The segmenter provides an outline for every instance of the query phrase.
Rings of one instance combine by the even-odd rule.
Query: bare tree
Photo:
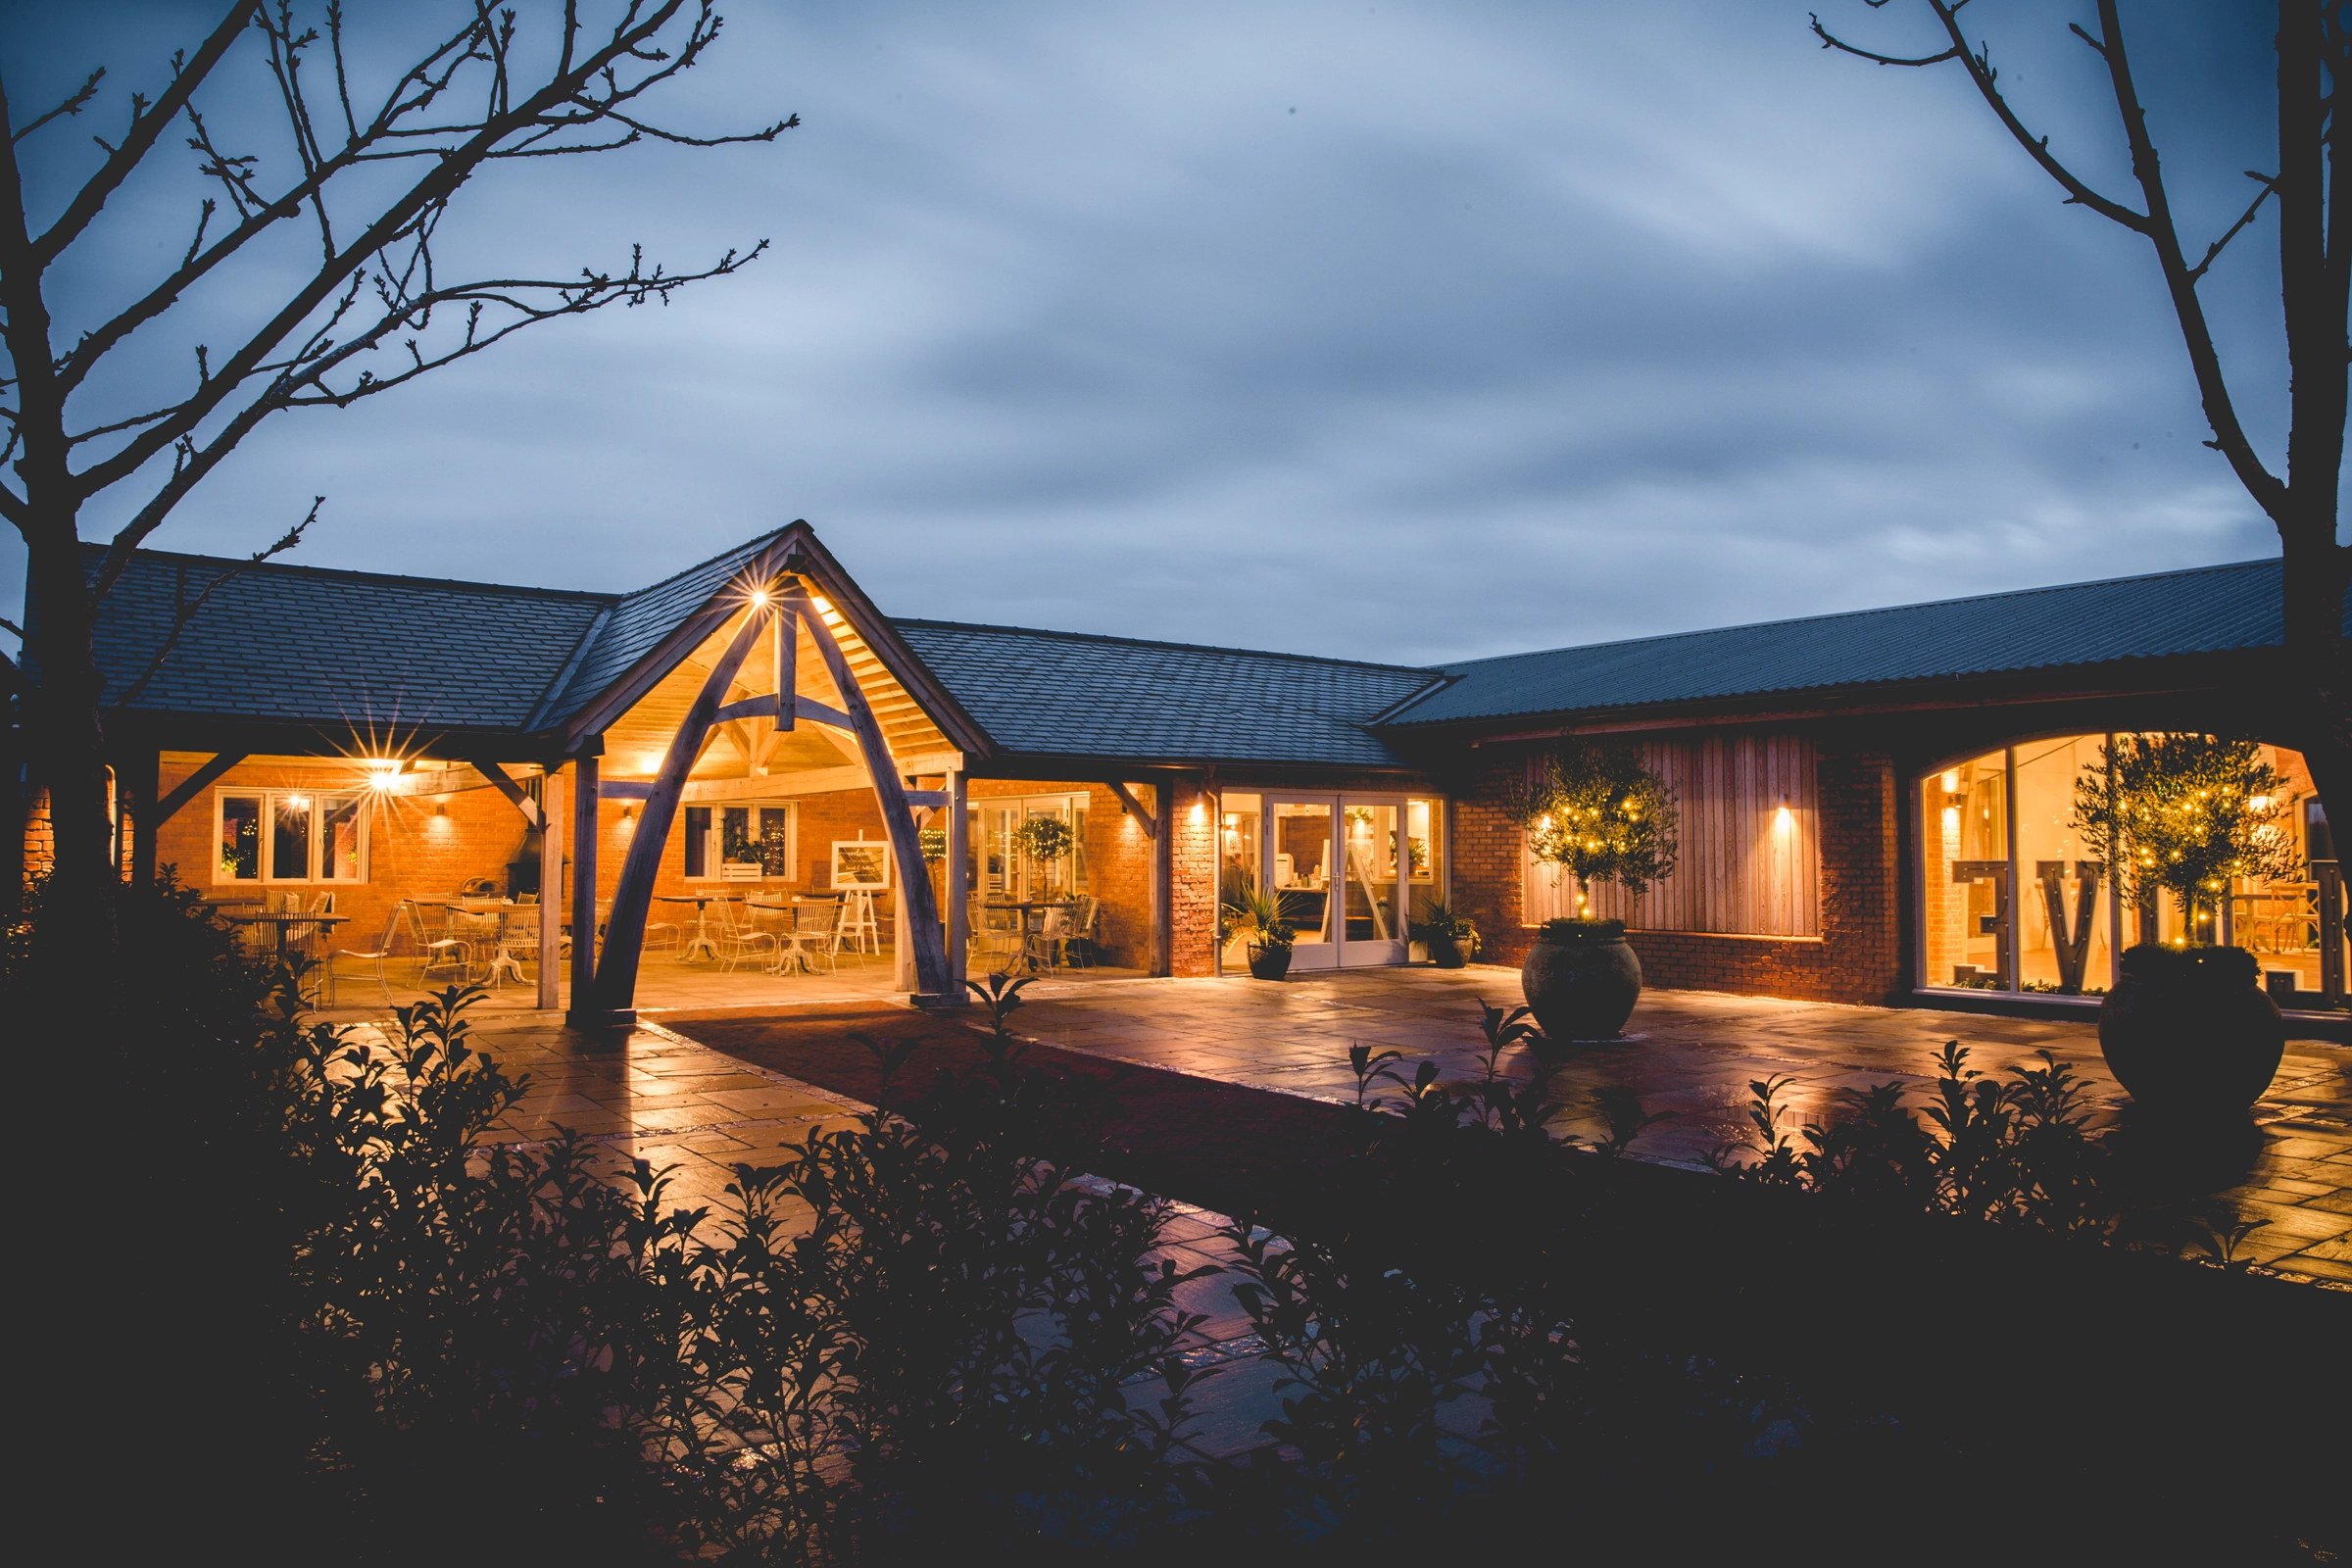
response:
[[[2336,539],[2352,349],[2347,336],[2348,283],[2352,283],[2352,222],[2332,223],[2352,208],[2339,95],[2352,80],[2352,0],[2278,0],[2277,61],[2278,172],[2247,172],[2261,187],[2240,217],[2190,265],[2182,247],[2131,66],[2117,0],[2097,0],[2098,35],[2069,24],[2105,67],[2142,206],[2104,196],[2073,172],[2030,129],[2000,90],[1987,44],[1970,51],[1959,19],[1970,0],[1922,0],[1949,41],[1938,53],[1907,57],[1872,51],[1834,34],[1814,16],[1813,29],[1827,47],[1888,67],[1959,66],[2020,147],[2079,205],[2148,239],[2168,288],[2217,450],[2276,527],[2281,542],[2287,702],[2274,719],[2279,738],[2302,750],[2334,821],[2352,825],[2352,660],[2342,630],[2344,596],[2352,577],[2352,551]],[[2278,209],[2284,333],[2291,371],[2285,477],[2270,472],[2239,422],[2197,289],[2230,242],[2273,201]]]
[[[345,408],[480,352],[525,327],[620,304],[635,306],[740,269],[765,249],[730,250],[702,271],[668,273],[633,249],[626,270],[584,269],[574,277],[489,276],[452,281],[436,269],[435,235],[462,186],[494,164],[605,153],[645,140],[699,147],[773,140],[797,116],[736,134],[689,135],[651,122],[645,101],[700,60],[722,28],[710,0],[614,0],[610,26],[582,22],[579,0],[564,0],[549,33],[520,39],[516,11],[464,2],[452,27],[371,98],[347,41],[340,0],[326,0],[322,30],[299,19],[292,0],[236,0],[193,52],[174,53],[161,92],[129,96],[127,123],[95,141],[94,165],[54,215],[26,211],[24,153],[98,103],[105,68],[48,110],[20,122],[0,87],[0,302],[7,358],[0,511],[24,536],[38,622],[24,642],[38,687],[7,671],[27,709],[31,751],[51,796],[59,879],[87,940],[109,941],[111,903],[104,776],[106,706],[91,640],[96,610],[139,547],[267,416],[300,407]],[[50,283],[109,202],[178,123],[208,195],[195,205],[185,250],[124,310],[84,326],[55,320]],[[133,407],[87,411],[96,371],[157,332],[197,284],[282,261],[282,238],[310,234],[315,248],[296,288],[267,295],[266,318],[220,356],[194,346],[191,378]],[[248,50],[275,87],[268,112],[287,143],[270,164],[217,137],[198,102],[230,90],[223,65]],[[94,573],[85,573],[77,526],[85,508],[113,491],[133,506]],[[255,560],[293,546],[300,524]]]

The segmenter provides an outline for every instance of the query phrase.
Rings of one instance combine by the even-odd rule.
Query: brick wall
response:
[[[1898,859],[1895,776],[1891,759],[1881,753],[1821,749],[1816,776],[1820,830],[1821,937],[1806,939],[1639,930],[1628,934],[1649,986],[1662,989],[1708,989],[1807,1000],[1873,1003],[1893,999],[1899,986]],[[1524,776],[1525,752],[1515,749],[1497,756],[1475,773],[1455,803],[1453,888],[1455,905],[1474,919],[1484,937],[1487,962],[1522,963],[1534,933],[1522,923],[1520,835],[1504,807],[1508,790]]]

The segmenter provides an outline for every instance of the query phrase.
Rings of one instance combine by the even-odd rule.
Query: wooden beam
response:
[[[863,767],[836,767],[731,779],[690,780],[681,798],[685,803],[698,804],[778,798],[866,789],[870,782]]]
[[[851,731],[854,726],[849,716],[841,710],[814,699],[796,695],[794,707],[797,716],[843,731]],[[716,720],[721,723],[746,718],[770,716],[778,710],[779,705],[774,694],[763,694],[725,705],[717,710]]]
[[[543,819],[540,860],[539,922],[539,954],[536,1002],[539,1008],[550,1011],[561,1006],[561,940],[564,889],[563,877],[564,856],[561,829],[563,814],[558,792],[559,782],[552,774],[541,777],[539,797]]]
[[[1115,780],[1107,781],[1108,786],[1117,796],[1125,811],[1136,818],[1142,826],[1148,838],[1156,841],[1159,836],[1159,821],[1153,814],[1142,805],[1126,783]]]
[[[661,771],[654,780],[631,842],[608,919],[605,949],[598,961],[587,1021],[607,1026],[634,1023],[634,990],[648,911],[664,844],[674,820],[688,772],[700,754],[728,688],[762,627],[761,615],[747,615],[674,735]],[[583,1012],[575,997],[574,1017]]]
[[[135,746],[128,757],[118,763],[118,778],[129,796],[131,828],[131,880],[135,887],[153,887],[157,866],[156,808],[160,791],[160,750],[150,745]]]
[[[921,853],[919,835],[897,769],[878,724],[857,682],[852,678],[837,641],[810,606],[811,639],[849,711],[899,868],[900,928],[912,962],[915,993],[942,1004],[961,994],[960,977],[950,977],[943,929]]]
[[[240,752],[220,752],[157,802],[152,814],[157,829],[198,795],[245,760],[249,754]]]
[[[778,607],[773,623],[772,649],[773,688],[781,696],[797,696],[797,660],[799,616],[790,607]],[[797,709],[793,703],[779,702],[774,713],[773,729],[777,732],[789,732],[795,728]]]
[[[474,767],[514,806],[531,826],[544,828],[544,819],[536,804],[504,770],[496,761],[474,760],[469,764]]]
[[[965,1005],[971,999],[960,983],[968,972],[968,814],[965,777],[959,770],[948,773],[948,805],[946,810],[946,941],[949,974],[956,983],[955,1004]]]
[[[910,807],[925,809],[942,809],[950,805],[950,793],[946,791],[922,791],[903,788],[903,794]]]
[[[652,781],[636,781],[607,780],[598,783],[597,792],[600,799],[641,801],[647,799],[653,787]]]
[[[596,893],[598,882],[597,855],[599,834],[599,759],[585,754],[573,759],[572,839],[573,843],[570,894],[573,946],[570,963],[572,1006],[569,1018],[575,1026],[588,1020],[588,1001],[593,990],[597,947]]]
[[[1151,974],[1158,978],[1172,974],[1173,930],[1172,925],[1172,857],[1175,784],[1172,779],[1155,786],[1157,823],[1149,854],[1152,917],[1152,946]],[[1336,890],[1332,896],[1344,898],[1344,887]]]

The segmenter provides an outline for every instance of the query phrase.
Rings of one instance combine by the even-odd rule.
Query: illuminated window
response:
[[[218,884],[255,883],[366,882],[368,875],[368,842],[361,795],[290,791],[221,791],[215,793],[215,858],[213,880]]]

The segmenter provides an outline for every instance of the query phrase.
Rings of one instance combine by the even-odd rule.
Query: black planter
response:
[[[1642,972],[1638,957],[1626,940],[1620,920],[1556,921],[1540,931],[1522,967],[1523,994],[1549,1041],[1554,1044],[1614,1039],[1620,1033],[1642,992]]]
[[[1271,944],[1254,942],[1248,945],[1248,963],[1250,974],[1259,980],[1280,981],[1286,978],[1293,956],[1293,945],[1289,943]]]
[[[1434,937],[1427,940],[1426,947],[1430,959],[1435,967],[1442,969],[1458,969],[1465,966],[1467,956],[1458,940],[1450,938]]]
[[[2123,953],[2121,981],[2101,1003],[2099,1040],[2108,1066],[2134,1102],[2166,1115],[2210,1115],[2240,1111],[2257,1100],[2272,1082],[2283,1054],[2284,1025],[2278,1005],[2257,985],[2260,964],[2252,954],[2237,948],[2174,948],[2142,944]]]

